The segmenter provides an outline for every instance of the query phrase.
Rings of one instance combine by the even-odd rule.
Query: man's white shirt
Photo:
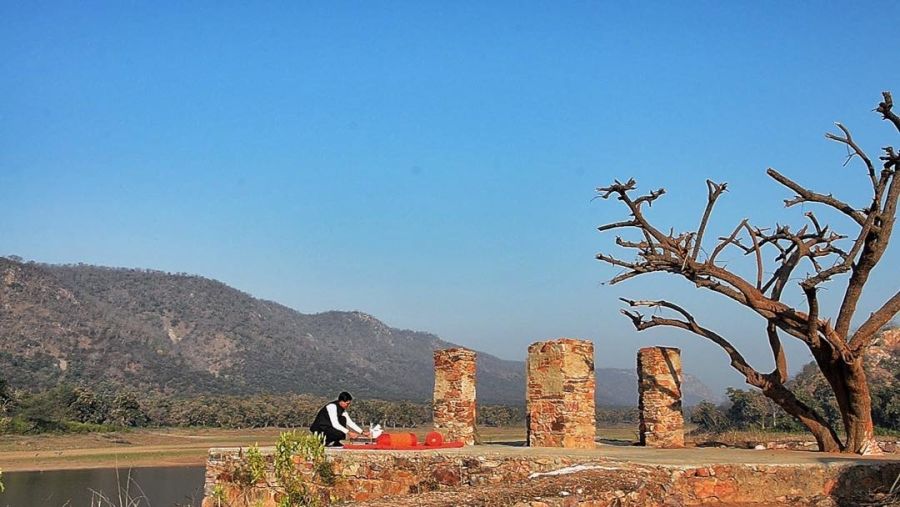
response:
[[[348,413],[345,410],[344,417],[346,421],[346,426],[341,424],[338,419],[338,408],[336,403],[329,403],[326,408],[332,426],[336,429],[345,433],[345,434],[349,433],[350,429],[357,433],[362,433],[363,431],[350,417]]]

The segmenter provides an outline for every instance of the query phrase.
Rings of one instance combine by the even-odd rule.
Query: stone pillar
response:
[[[637,357],[637,370],[639,382],[640,444],[651,447],[666,448],[679,448],[684,446],[684,425],[681,396],[682,370],[679,349],[667,347],[647,347],[639,350]]]
[[[444,433],[447,441],[462,441],[467,445],[473,445],[475,441],[476,407],[476,353],[461,347],[434,351],[435,382],[434,389],[434,428]]]
[[[562,338],[554,340],[534,343],[528,348],[526,401],[528,446],[539,447],[594,448],[596,431],[595,397],[594,347],[592,341]]]

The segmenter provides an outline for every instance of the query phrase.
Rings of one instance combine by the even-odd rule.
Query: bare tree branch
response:
[[[706,262],[709,264],[713,264],[717,256],[730,244],[735,244],[740,247],[743,248],[740,244],[735,242],[736,238],[740,231],[747,223],[747,219],[744,219],[736,226],[731,235],[726,238],[720,238],[720,241]]]
[[[777,327],[775,323],[770,320],[767,325],[767,332],[771,349],[773,353],[775,364],[775,371],[772,373],[776,374],[780,382],[783,383],[787,381],[788,375],[786,356],[780,339],[777,332]]]
[[[865,222],[865,217],[863,213],[853,208],[849,205],[835,198],[831,195],[825,195],[816,193],[808,190],[769,167],[767,174],[778,182],[797,193],[799,197],[789,200],[785,200],[785,206],[789,207],[802,202],[818,202],[829,206],[845,214],[861,225]]]
[[[891,93],[887,91],[882,92],[883,97],[883,101],[879,103],[876,111],[882,114],[884,120],[889,120],[894,124],[898,131],[900,131],[900,118],[892,111],[893,103]]]
[[[755,231],[745,222],[745,227],[750,237],[753,244],[752,250],[755,254],[757,269],[757,281],[756,285],[757,289],[761,291],[762,289],[763,266],[762,255],[758,237]]]
[[[818,346],[818,331],[819,323],[818,319],[819,313],[819,306],[817,297],[816,288],[813,286],[808,287],[804,286],[803,289],[808,302],[808,307],[809,311],[808,318],[808,335],[813,346],[814,347]]]
[[[630,269],[638,269],[638,264],[627,262],[601,253],[596,255],[596,259],[607,263],[613,265]]]
[[[898,291],[880,308],[871,314],[869,318],[857,330],[849,341],[851,349],[857,353],[870,345],[876,333],[896,315],[900,312],[900,291]]]
[[[878,187],[875,190],[875,196],[868,219],[861,232],[857,243],[863,245],[858,258],[852,266],[852,273],[842,301],[835,327],[837,333],[841,336],[848,336],[850,324],[863,289],[873,268],[877,265],[886,250],[891,237],[897,211],[898,197],[900,197],[900,188],[896,176],[896,170],[886,169],[882,172]],[[884,201],[881,200],[881,193],[885,193]]]
[[[697,259],[706,227],[713,208],[717,200],[722,193],[726,191],[727,183],[718,184],[708,179],[706,182],[708,189],[708,199],[706,207],[696,234],[696,241],[690,257],[695,260]]]
[[[619,228],[632,227],[638,227],[640,224],[635,220],[628,220],[604,225],[597,227],[598,231],[603,232],[610,230]]]
[[[610,195],[617,194],[619,199],[628,206],[634,219],[639,222],[641,228],[650,243],[654,240],[661,244],[667,244],[668,240],[667,236],[656,229],[644,219],[641,209],[641,204],[645,203],[649,204],[666,192],[661,188],[637,199],[633,200],[628,196],[628,192],[635,189],[636,185],[636,181],[632,178],[623,184],[616,179],[612,185],[596,189],[600,198],[607,199]]]
[[[653,316],[649,321],[644,319],[640,314],[622,309],[622,313],[629,317],[637,330],[643,330],[659,326],[667,326],[681,328],[703,337],[719,345],[730,357],[732,366],[738,371],[743,374],[749,383],[758,387],[762,384],[763,375],[751,367],[737,349],[727,340],[718,334],[697,324],[692,315],[679,306],[663,300],[651,301],[638,301],[619,298],[632,307],[662,307],[671,309],[681,314],[686,320],[684,321]]]
[[[836,121],[835,125],[844,133],[844,137],[829,133],[824,134],[826,138],[846,145],[853,151],[844,163],[845,166],[851,160],[853,156],[858,156],[865,164],[874,189],[877,185],[877,181],[874,166],[869,158],[859,146],[854,142],[848,129],[842,124]]]

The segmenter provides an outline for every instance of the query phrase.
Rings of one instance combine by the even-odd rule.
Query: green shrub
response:
[[[31,433],[34,428],[33,424],[21,417],[16,417],[0,419],[0,434],[24,434]]]
[[[334,484],[335,475],[330,462],[326,460],[324,438],[315,434],[301,434],[294,431],[281,433],[276,445],[275,464],[275,471],[276,477],[284,492],[279,501],[279,507],[310,506],[318,506],[324,503],[322,499],[310,485],[294,464],[293,457],[298,456],[312,464],[313,480],[323,485],[329,486]]]
[[[257,444],[254,444],[248,448],[246,459],[250,477],[252,484],[256,484],[264,479],[266,475],[266,464],[265,459],[262,455]]]
[[[66,421],[62,423],[63,431],[70,433],[113,432],[118,430],[119,428],[115,426],[107,424],[84,423],[75,421]]]

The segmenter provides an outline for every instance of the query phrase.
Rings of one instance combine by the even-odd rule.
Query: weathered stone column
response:
[[[651,447],[666,448],[684,447],[684,425],[681,396],[682,370],[679,349],[667,347],[647,347],[639,350],[637,357],[637,371],[639,380],[640,444]]]
[[[554,340],[534,343],[528,348],[526,406],[528,422],[528,445],[538,447],[594,448],[596,431],[595,396],[594,347],[592,341],[563,338]]]
[[[476,407],[476,353],[461,347],[434,351],[435,382],[434,391],[434,413],[433,417],[435,430],[444,430],[447,441],[462,441],[467,445],[473,445],[475,441]]]

